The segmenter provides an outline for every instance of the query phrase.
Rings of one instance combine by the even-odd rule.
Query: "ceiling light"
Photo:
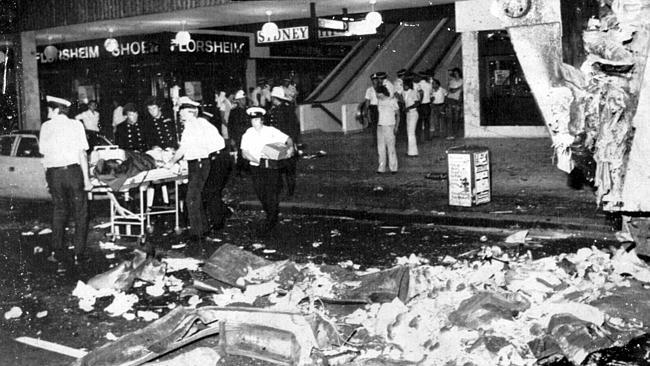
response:
[[[375,7],[376,0],[370,0],[369,3],[371,6],[371,12],[370,12],[366,15],[365,20],[369,25],[375,28],[379,27],[383,22],[382,16],[379,12],[375,11]]]
[[[278,26],[275,23],[271,22],[270,18],[272,13],[272,11],[268,10],[266,12],[267,18],[267,22],[262,26],[261,33],[265,38],[272,38],[276,36],[278,34],[279,30]]]
[[[178,32],[177,33],[174,39],[176,44],[180,46],[186,46],[190,43],[191,39],[191,34],[187,31],[185,31],[185,21],[183,21],[182,24],[182,30]]]
[[[112,28],[109,28],[109,38],[106,39],[104,43],[104,47],[106,51],[111,53],[119,49],[119,44],[117,40],[112,36],[113,30]]]
[[[52,36],[48,36],[48,41],[49,45],[44,48],[43,54],[48,62],[51,62],[57,59],[58,59],[58,50],[55,46],[51,45]]]

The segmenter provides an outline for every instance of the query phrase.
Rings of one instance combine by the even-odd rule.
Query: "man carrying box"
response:
[[[248,160],[251,167],[251,175],[254,189],[266,214],[266,219],[259,231],[259,235],[266,235],[274,228],[278,221],[279,207],[280,175],[279,168],[280,162],[277,158],[293,156],[293,140],[287,135],[274,127],[264,126],[263,121],[266,111],[258,106],[247,109],[247,113],[251,120],[251,127],[242,135],[241,148],[243,157]],[[286,151],[281,149],[282,145],[286,146]]]

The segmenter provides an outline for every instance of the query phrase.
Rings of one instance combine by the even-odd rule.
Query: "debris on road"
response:
[[[4,313],[4,317],[6,320],[13,319],[21,317],[23,313],[21,308],[16,306],[13,306],[10,310]]]
[[[505,239],[504,242],[508,244],[525,244],[526,242],[526,238],[528,234],[528,230],[522,230],[512,234]]]
[[[45,228],[41,230],[38,233],[38,235],[42,235],[51,234],[52,232],[53,231],[49,228]]]

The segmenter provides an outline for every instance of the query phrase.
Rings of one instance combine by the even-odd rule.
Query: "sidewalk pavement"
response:
[[[350,135],[317,132],[303,136],[305,155],[311,155],[323,150],[326,156],[300,160],[298,167],[297,187],[294,197],[282,196],[281,211],[304,214],[338,215],[387,221],[416,222],[452,225],[555,228],[611,233],[617,229],[617,216],[598,209],[592,189],[588,187],[578,190],[568,187],[568,176],[553,165],[551,139],[491,138],[446,140],[440,138],[418,144],[420,155],[415,158],[406,157],[406,142],[404,136],[398,136],[397,148],[400,171],[395,175],[375,173],[377,166],[377,155],[374,137],[369,130]],[[447,172],[446,149],[461,145],[477,145],[490,149],[492,180],[492,201],[488,204],[467,208],[448,205],[447,181],[426,179],[427,172]],[[248,179],[236,176],[227,188],[240,199],[239,206],[243,208],[260,209]]]

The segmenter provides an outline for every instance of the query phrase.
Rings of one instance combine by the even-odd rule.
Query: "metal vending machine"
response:
[[[490,162],[489,151],[487,148],[476,146],[457,146],[447,149],[448,171],[448,187],[449,205],[456,206],[470,207],[491,202],[491,191]]]

